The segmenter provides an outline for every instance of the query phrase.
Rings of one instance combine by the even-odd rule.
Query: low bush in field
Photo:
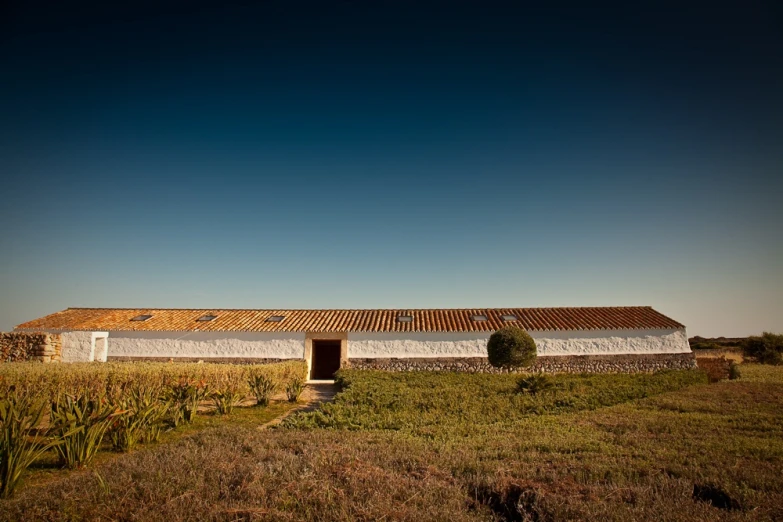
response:
[[[518,375],[478,374],[427,372],[391,373],[357,370],[341,370],[336,377],[343,390],[332,403],[326,404],[318,411],[288,417],[285,424],[292,427],[322,427],[356,429],[390,429],[426,433],[433,426],[438,425],[444,430],[466,431],[473,427],[518,420],[530,415],[595,409],[707,382],[706,374],[698,370],[664,371],[653,374],[560,374],[543,377],[552,386],[547,393],[517,393]],[[537,383],[538,390],[547,386]]]
[[[769,364],[778,365],[783,364],[783,334],[774,334],[769,332],[765,332],[760,336],[752,336],[747,338],[743,345],[743,352],[745,356],[763,364]]]
[[[47,402],[32,396],[24,391],[13,389],[0,399],[0,497],[6,498],[12,493],[25,470],[46,451],[60,442],[56,440],[50,441],[40,441],[31,434],[40,423],[48,406]]]
[[[523,376],[518,379],[516,383],[516,389],[521,393],[527,393],[532,395],[536,395],[540,393],[549,391],[553,389],[554,385],[550,378],[543,374],[534,374],[527,376]]]
[[[289,402],[298,402],[306,386],[304,380],[298,377],[289,380],[286,386],[286,395]]]
[[[256,399],[256,404],[259,406],[267,406],[271,397],[275,393],[278,388],[278,382],[272,377],[257,371],[251,371],[248,376],[248,385]]]
[[[117,418],[128,412],[116,410],[114,405],[110,403],[104,395],[93,392],[86,392],[77,396],[67,395],[62,395],[52,402],[50,417],[51,424],[49,432],[60,442],[56,447],[61,464],[71,469],[86,466],[93,458],[99,449],[107,430]]]

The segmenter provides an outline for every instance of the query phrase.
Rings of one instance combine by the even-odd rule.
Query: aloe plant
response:
[[[119,410],[126,411],[127,414],[116,417],[109,430],[109,434],[114,449],[121,451],[130,451],[140,442],[150,442],[158,439],[162,428],[162,424],[171,406],[171,402],[160,398],[159,388],[155,387],[136,385],[116,400],[115,405]]]
[[[170,421],[173,427],[177,427],[181,422],[191,423],[196,414],[199,403],[209,397],[210,393],[209,386],[203,381],[197,381],[182,377],[177,381],[167,383],[164,394],[165,398],[172,403],[170,414]]]
[[[551,380],[546,375],[539,373],[521,377],[517,381],[516,385],[519,392],[534,395],[551,390],[554,386]]]
[[[52,402],[50,415],[52,432],[60,438],[61,443],[56,446],[61,463],[71,469],[88,465],[99,448],[107,430],[117,417],[123,415],[128,412],[115,409],[105,396],[89,392],[85,392],[77,397],[70,395],[61,395]]]
[[[254,373],[248,376],[248,385],[256,399],[258,406],[267,406],[272,395],[274,394],[278,387],[278,383],[272,378],[262,373]]]
[[[287,398],[289,402],[298,402],[302,393],[306,386],[303,380],[298,377],[294,377],[287,383],[286,388],[286,392]]]
[[[38,427],[43,417],[47,404],[43,399],[35,397],[26,392],[20,392],[15,389],[10,389],[0,400],[0,497],[7,498],[12,494],[20,478],[27,468],[45,452],[60,443],[57,439],[43,442],[30,435]]]

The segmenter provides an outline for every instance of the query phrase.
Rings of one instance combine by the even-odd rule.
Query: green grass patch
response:
[[[339,372],[338,381],[343,390],[332,403],[325,405],[319,410],[290,417],[285,423],[286,427],[305,428],[369,429],[400,430],[427,436],[454,431],[465,432],[500,423],[512,423],[533,415],[553,414],[596,409],[680,389],[686,386],[707,383],[707,376],[698,370],[666,371],[650,374],[604,374],[556,375],[551,377],[552,388],[536,395],[517,392],[517,374],[476,374],[441,372],[390,373],[377,371],[347,371]]]

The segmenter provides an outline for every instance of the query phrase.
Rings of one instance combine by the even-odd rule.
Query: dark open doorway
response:
[[[329,380],[334,378],[334,373],[340,368],[341,344],[341,340],[312,340],[312,354],[311,373],[310,378],[313,380]]]

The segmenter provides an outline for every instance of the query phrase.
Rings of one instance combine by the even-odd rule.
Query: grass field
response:
[[[742,364],[742,379],[709,384],[696,371],[634,376],[560,376],[551,391],[535,396],[514,393],[514,377],[458,374],[347,372],[342,377],[347,388],[321,412],[295,415],[276,430],[259,430],[253,423],[227,421],[143,450],[121,455],[86,469],[22,487],[14,498],[0,502],[0,520],[350,520],[781,520],[783,511],[783,368]]]

